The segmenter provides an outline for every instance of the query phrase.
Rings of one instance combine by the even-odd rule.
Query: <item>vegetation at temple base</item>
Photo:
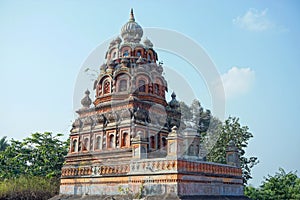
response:
[[[46,199],[58,193],[59,185],[59,179],[64,161],[64,157],[68,151],[68,141],[59,140],[62,134],[57,134],[55,135],[49,132],[43,133],[35,133],[21,141],[19,141],[12,139],[2,152],[0,150],[0,199],[6,199],[12,195],[20,194],[23,199]],[[12,199],[18,199],[17,197]]]
[[[48,199],[58,194],[59,184],[59,179],[55,178],[50,178],[34,176],[24,176],[22,175],[17,178],[13,178],[1,180],[0,185],[0,199],[8,199],[19,200],[24,199],[37,200]]]
[[[234,142],[238,149],[243,173],[243,180],[245,185],[247,184],[248,180],[252,178],[251,174],[251,170],[258,162],[258,157],[245,157],[245,149],[247,148],[249,140],[254,136],[248,131],[249,127],[240,125],[239,118],[234,117],[230,117],[223,123],[218,119],[212,116],[210,110],[204,110],[199,101],[195,99],[190,106],[186,105],[184,102],[180,102],[182,115],[182,120],[186,126],[187,125],[194,127],[199,133],[201,137],[202,147],[207,151],[206,160],[208,161],[220,163],[226,163],[226,148],[231,140]]]
[[[296,172],[292,172],[286,173],[281,167],[279,170],[274,176],[268,175],[268,177],[265,177],[263,182],[262,184],[259,188],[255,188],[251,186],[249,186],[245,187],[245,195],[252,199],[259,200],[272,200],[293,199],[300,199],[300,179],[296,174]]]

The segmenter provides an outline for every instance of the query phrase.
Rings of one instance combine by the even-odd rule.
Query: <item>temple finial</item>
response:
[[[81,105],[82,103],[83,108],[89,108],[91,106],[92,102],[92,101],[89,96],[90,92],[88,89],[85,91],[85,96],[81,101]]]
[[[172,99],[175,99],[176,97],[176,95],[174,91],[173,91],[171,95]]]
[[[133,10],[133,8],[131,8],[130,17],[129,21],[135,21]]]

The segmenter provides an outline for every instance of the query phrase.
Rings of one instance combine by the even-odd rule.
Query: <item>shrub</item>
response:
[[[59,192],[59,179],[55,178],[49,178],[33,176],[21,176],[21,177],[2,180],[0,183],[0,199],[19,200],[39,200],[48,199],[58,194]]]

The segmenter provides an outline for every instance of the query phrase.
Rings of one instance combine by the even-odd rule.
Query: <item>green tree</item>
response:
[[[185,102],[181,101],[180,103],[181,115],[181,119],[187,126],[187,124],[191,125],[200,133],[206,132],[208,130],[211,118],[212,118],[210,110],[204,110],[199,101],[195,99],[194,99],[190,107]]]
[[[207,153],[206,160],[213,162],[222,163],[226,164],[226,149],[230,141],[233,140],[238,149],[243,173],[243,178],[244,184],[247,184],[247,181],[252,178],[251,173],[251,169],[259,162],[257,157],[245,157],[245,151],[248,145],[249,140],[253,137],[252,133],[248,132],[249,128],[246,126],[241,126],[239,122],[239,118],[234,117],[230,117],[223,123],[218,119],[213,116],[209,110],[204,110],[199,101],[194,99],[190,107],[188,107],[184,102],[180,102],[182,118],[184,122],[190,121],[200,134],[201,138],[201,142],[203,146]]]
[[[284,169],[280,168],[278,172],[273,176],[268,175],[268,177],[265,177],[263,182],[261,186],[259,188],[255,188],[251,186],[247,186],[245,189],[245,195],[252,199],[261,200],[272,200],[293,199],[300,199],[300,178],[298,177],[297,176],[296,172],[292,172],[286,173]]]
[[[194,99],[191,104],[190,108],[192,115],[192,120],[197,126],[199,123],[200,119],[202,112],[203,114],[203,109],[199,101],[200,100]]]
[[[212,128],[212,122],[214,122],[213,117],[211,114],[211,111],[207,109],[207,110],[200,109],[200,115],[199,122],[197,122],[197,129],[199,133],[203,133],[207,132],[209,128]]]
[[[202,142],[204,146],[207,151],[207,152],[211,151],[214,146],[218,140],[220,134],[222,130],[222,122],[218,119],[215,117],[211,117],[211,118],[208,125],[207,130],[204,132],[200,132],[201,136],[201,142]]]
[[[180,103],[181,115],[182,113],[181,118],[181,120],[185,123],[187,123],[191,121],[193,117],[193,115],[191,109],[185,102],[181,101]]]
[[[8,137],[6,136],[5,136],[1,138],[0,141],[0,151],[4,151],[9,145],[6,139]]]
[[[64,157],[68,151],[68,142],[64,142],[59,139],[62,135],[60,134],[54,135],[48,132],[43,133],[35,133],[21,142],[16,140],[11,139],[11,145],[7,147],[4,151],[0,152],[0,178],[7,178],[18,177],[22,175],[40,176],[49,177],[59,177],[61,172],[61,168],[64,161]]]
[[[244,188],[244,192],[245,196],[247,196],[252,199],[255,200],[261,200],[262,198],[260,191],[260,190],[252,186],[247,186]]]
[[[30,153],[29,149],[25,147],[23,143],[19,141],[11,139],[10,143],[10,147],[9,145],[4,151],[0,152],[0,179],[10,178],[17,177],[22,174],[26,174],[27,162],[28,158],[27,158]]]
[[[64,162],[64,156],[67,154],[69,145],[68,146],[68,142],[61,141],[59,138],[63,134],[58,134],[54,136],[49,131],[44,133],[35,133],[31,135],[31,137],[24,139],[24,144],[31,149],[31,151],[28,162],[30,163],[30,167],[28,169],[30,174],[40,176],[56,176],[56,177],[60,176],[62,166]]]
[[[267,176],[261,187],[262,194],[264,199],[270,198],[268,199],[300,199],[300,190],[296,191],[296,188],[299,188],[299,179],[296,174],[292,172],[286,173],[284,169],[280,168],[278,173],[277,171],[274,177],[269,175]]]
[[[222,125],[219,132],[218,139],[216,143],[213,147],[208,153],[207,158],[208,161],[220,163],[226,163],[226,148],[228,144],[231,140],[234,142],[238,149],[241,162],[241,165],[243,173],[243,178],[244,184],[247,184],[247,181],[252,178],[251,174],[251,170],[258,162],[258,157],[245,157],[245,149],[247,148],[249,139],[253,137],[252,133],[248,132],[249,128],[246,126],[241,126],[239,122],[239,118],[233,117],[228,117]]]

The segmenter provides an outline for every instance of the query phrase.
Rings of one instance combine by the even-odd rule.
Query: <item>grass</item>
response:
[[[42,177],[30,177],[22,176],[22,177],[3,180],[0,183],[0,200],[4,199],[9,200],[41,200],[48,199],[58,194],[59,192],[59,179],[53,179]]]

